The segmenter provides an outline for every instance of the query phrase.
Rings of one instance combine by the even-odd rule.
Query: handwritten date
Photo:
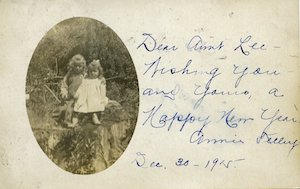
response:
[[[192,167],[201,167],[199,168],[209,169],[210,171],[214,171],[217,167],[229,169],[230,168],[236,168],[236,164],[237,162],[245,160],[245,158],[221,159],[223,158],[212,158],[207,160],[201,161],[194,161],[189,159],[185,159],[181,157],[175,159],[174,163],[168,164],[164,164],[159,161],[155,160],[151,160],[147,159],[148,157],[145,153],[141,152],[137,152],[135,158],[131,163],[135,165],[140,168],[154,168],[167,169],[167,167],[187,167],[185,168]]]

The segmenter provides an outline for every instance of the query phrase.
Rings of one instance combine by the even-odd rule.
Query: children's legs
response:
[[[77,115],[79,123],[82,124],[86,121],[86,114],[84,113],[78,113],[77,111]]]
[[[100,120],[99,122],[99,117],[98,119],[97,113],[93,113],[92,115],[92,119],[93,123],[97,125],[101,124]]]
[[[77,125],[78,123],[78,113],[76,112],[73,113],[72,121],[72,125],[73,127]]]
[[[74,106],[74,100],[71,100],[66,102],[67,105],[65,115],[64,123],[65,123],[69,126],[72,122],[72,118]]]
[[[103,119],[104,111],[102,111],[98,114],[99,116],[98,117],[101,122]]]

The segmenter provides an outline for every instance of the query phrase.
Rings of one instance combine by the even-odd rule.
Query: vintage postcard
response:
[[[299,2],[295,0],[284,1],[280,0],[259,1],[233,0],[218,1],[214,0],[192,1],[107,1],[101,0],[59,1],[55,0],[39,1],[22,1],[0,1],[0,62],[1,85],[0,106],[1,110],[0,149],[0,188],[23,189],[59,189],[72,188],[76,189],[121,188],[145,189],[168,188],[176,189],[221,188],[300,188],[300,138]]]

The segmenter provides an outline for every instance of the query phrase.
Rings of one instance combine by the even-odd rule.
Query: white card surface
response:
[[[0,106],[1,110],[0,149],[0,188],[38,188],[42,189],[59,188],[227,188],[285,188],[300,187],[300,141],[299,34],[298,1],[293,0],[287,1],[274,0],[270,1],[236,1],[232,0],[220,1],[139,1],[75,1],[49,1],[40,2],[34,1],[19,2],[15,1],[0,1],[0,46],[1,50],[0,65],[1,83]],[[28,67],[35,49],[42,38],[55,24],[73,17],[86,17],[98,20],[113,30],[120,38],[129,52],[137,74],[139,90],[139,108],[136,126],[129,145],[121,156],[112,166],[98,173],[87,175],[73,174],[60,168],[47,157],[38,144],[31,128],[26,109],[26,77]]]

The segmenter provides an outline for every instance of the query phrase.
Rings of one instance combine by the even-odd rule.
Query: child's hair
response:
[[[99,72],[98,78],[102,78],[103,76],[103,69],[101,65],[100,66],[100,61],[98,60],[93,60],[88,66],[88,76],[90,73],[90,71],[96,70],[100,71]]]
[[[70,60],[68,66],[68,70],[72,72],[73,70],[74,72],[75,65],[81,64],[83,66],[82,73],[83,74],[85,72],[86,68],[86,61],[84,57],[80,54],[77,54],[73,56]]]

